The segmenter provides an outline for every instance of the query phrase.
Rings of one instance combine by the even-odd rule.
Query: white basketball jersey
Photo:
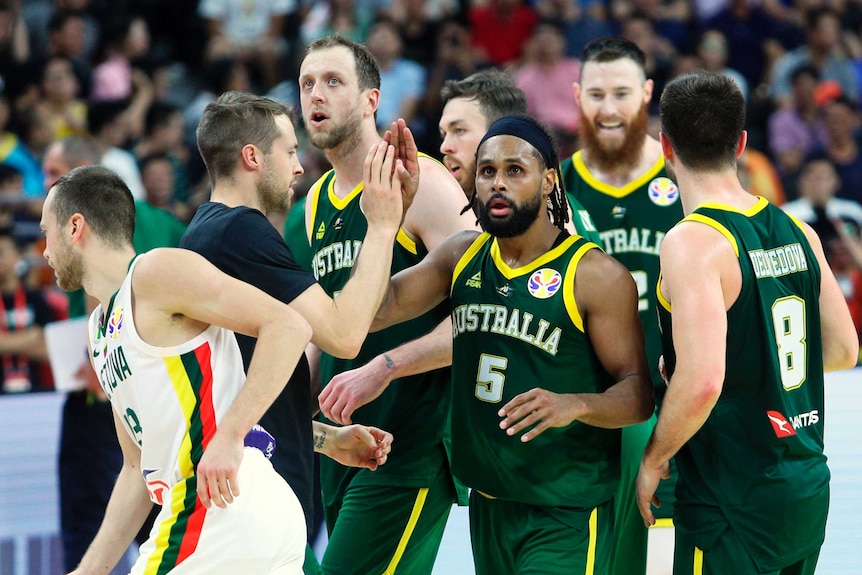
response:
[[[132,312],[132,278],[137,258],[132,263],[122,285],[104,313],[100,304],[89,318],[89,335],[95,367],[102,387],[131,437],[141,448],[141,468],[153,501],[159,504],[186,498],[190,504],[195,498],[195,470],[204,450],[215,433],[221,420],[239,392],[245,380],[242,358],[233,332],[216,326],[211,326],[191,340],[174,347],[157,347],[147,344],[138,336]]]

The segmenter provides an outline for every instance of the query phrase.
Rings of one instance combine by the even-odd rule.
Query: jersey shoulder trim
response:
[[[308,198],[306,202],[306,209],[310,209],[310,216],[309,223],[306,227],[306,231],[309,243],[311,245],[316,221],[320,196],[320,192],[324,185],[329,186],[334,179],[334,170],[330,170],[324,174],[313,184],[308,193]]]
[[[586,183],[597,191],[615,198],[622,198],[627,196],[641,188],[658,176],[665,166],[664,158],[661,154],[649,169],[641,176],[621,187],[616,187],[601,181],[592,175],[583,158],[583,151],[580,150],[572,156],[573,167],[580,178]]]
[[[454,268],[450,288],[450,297],[452,293],[456,282],[468,264],[474,259],[476,255],[482,248],[492,237],[489,233],[482,233],[477,236],[473,242],[459,259]]]
[[[572,246],[572,244],[578,241],[583,241],[582,237],[578,235],[571,235],[554,248],[525,265],[514,269],[507,265],[501,256],[499,245],[495,239],[490,248],[490,255],[497,268],[506,279],[511,280],[515,278],[529,273],[541,266],[557,258]]]
[[[737,257],[739,257],[739,248],[737,240],[727,227],[710,217],[700,213],[693,213],[683,218],[682,222],[688,221],[701,223],[713,228],[724,236],[730,243]]]
[[[591,242],[586,242],[579,247],[570,260],[567,266],[563,283],[563,296],[566,309],[572,322],[579,331],[583,332],[585,331],[583,319],[578,308],[575,296],[575,281],[576,271],[582,257],[591,249],[600,249],[599,246]]]

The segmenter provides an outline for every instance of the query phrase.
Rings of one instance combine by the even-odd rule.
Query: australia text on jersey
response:
[[[599,232],[606,252],[610,255],[633,252],[642,253],[658,256],[665,232],[644,228],[633,227],[629,229],[617,228]]]
[[[322,248],[315,253],[312,259],[313,272],[316,279],[319,280],[328,273],[346,268],[351,268],[353,265],[362,245],[362,240],[348,240],[346,241],[333,243]]]
[[[472,303],[458,306],[452,310],[453,332],[453,338],[462,333],[479,331],[512,337],[533,345],[551,355],[556,356],[562,333],[560,327],[555,327],[549,331],[551,323],[544,319],[539,318],[538,323],[534,331],[533,321],[535,316],[528,312],[522,312],[517,308],[511,309],[505,306],[494,304],[478,304]]]

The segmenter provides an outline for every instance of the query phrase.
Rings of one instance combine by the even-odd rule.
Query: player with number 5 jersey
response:
[[[646,524],[655,521],[650,506],[658,481],[667,471],[668,459],[675,455],[679,473],[674,521],[676,528],[674,573],[813,574],[824,538],[829,499],[829,472],[823,451],[824,409],[824,372],[854,366],[859,346],[849,311],[814,230],[741,187],[735,166],[746,145],[744,98],[735,83],[723,75],[700,73],[680,77],[667,86],[661,98],[662,124],[661,143],[668,169],[678,183],[686,218],[669,232],[661,248],[661,277],[658,294],[668,388],[658,421],[643,456],[637,481],[638,505]]]

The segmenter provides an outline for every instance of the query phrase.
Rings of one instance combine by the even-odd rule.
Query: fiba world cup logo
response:
[[[528,281],[528,290],[531,295],[539,299],[546,299],[552,297],[559,289],[562,283],[562,278],[560,273],[554,269],[546,268],[542,268],[531,275]]]
[[[116,307],[112,313],[107,328],[107,333],[110,338],[114,340],[118,338],[120,329],[122,328],[124,319],[122,307]]]
[[[679,189],[673,181],[665,177],[658,177],[651,181],[648,188],[649,199],[656,205],[664,207],[674,204],[679,199]]]

